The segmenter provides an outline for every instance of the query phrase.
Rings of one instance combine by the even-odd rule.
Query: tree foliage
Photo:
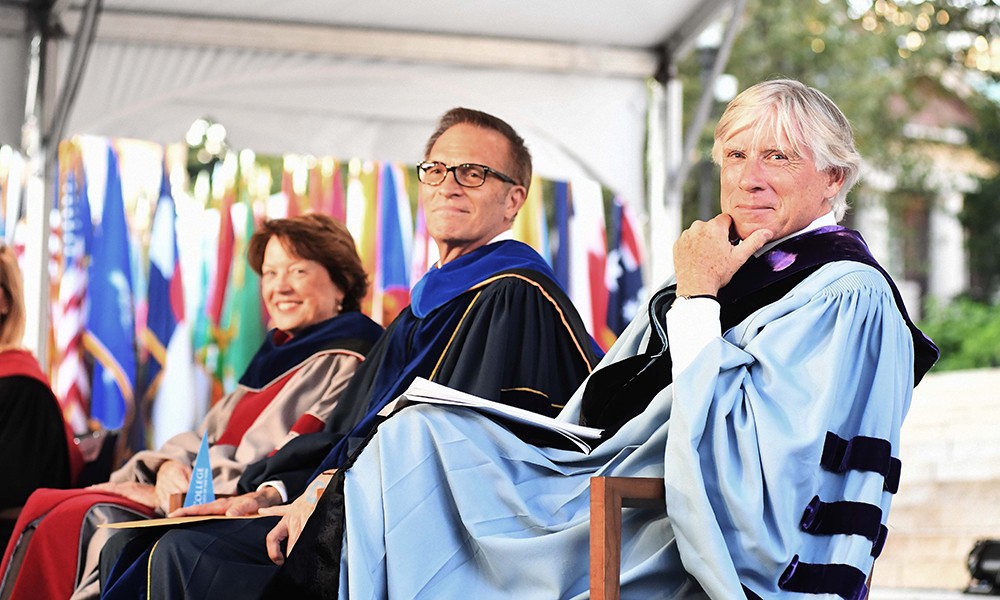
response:
[[[926,317],[920,324],[922,331],[936,343],[941,351],[941,359],[934,367],[936,371],[962,369],[1000,367],[1000,346],[997,342],[1000,337],[1000,311],[989,305],[964,298],[947,305],[933,303],[929,306]]]
[[[851,120],[857,144],[868,164],[895,177],[897,190],[886,199],[901,229],[912,236],[907,219],[936,195],[929,188],[926,155],[907,127],[915,114],[929,106],[930,98],[948,98],[967,106],[976,116],[976,126],[969,129],[969,144],[982,158],[1000,163],[1000,0],[816,0],[790,1],[749,0],[725,71],[737,78],[739,90],[762,80],[784,77],[797,79],[826,92]],[[981,182],[980,192],[967,196],[966,211],[961,217],[970,235],[969,249],[978,297],[985,297],[1000,286],[1000,261],[995,250],[1000,244],[1000,181],[989,180]],[[701,91],[700,74],[706,61],[701,48],[685,59],[680,68],[685,84],[685,106],[694,106]],[[687,182],[685,216],[688,221],[698,216],[697,195],[718,198],[717,177],[702,175],[700,180]],[[700,135],[699,156],[708,158],[715,118]],[[707,195],[703,189],[708,184],[714,187]]]

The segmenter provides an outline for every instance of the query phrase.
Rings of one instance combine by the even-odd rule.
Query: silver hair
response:
[[[721,164],[724,143],[732,133],[749,126],[755,140],[769,129],[777,139],[786,139],[791,145],[790,150],[801,155],[804,149],[809,149],[818,170],[835,172],[844,181],[838,193],[828,200],[838,222],[843,218],[848,206],[847,195],[860,178],[861,157],[856,148],[850,123],[837,106],[823,93],[794,80],[778,79],[759,83],[743,91],[730,102],[715,129],[712,157],[714,162]]]

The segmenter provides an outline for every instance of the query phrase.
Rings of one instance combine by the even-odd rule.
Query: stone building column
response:
[[[947,302],[967,290],[969,284],[968,259],[966,251],[964,231],[958,218],[963,207],[964,197],[962,191],[952,186],[947,186],[940,190],[932,205],[929,217],[929,242],[931,246],[928,256],[928,284],[927,295],[940,301]]]

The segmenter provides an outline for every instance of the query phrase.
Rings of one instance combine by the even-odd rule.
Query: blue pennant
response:
[[[184,502],[184,507],[188,507],[211,502],[215,500],[212,472],[210,464],[207,434],[203,439],[195,461],[192,475]]]

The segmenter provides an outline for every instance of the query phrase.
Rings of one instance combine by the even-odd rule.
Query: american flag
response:
[[[55,393],[61,404],[65,418],[74,432],[79,434],[88,431],[87,404],[91,391],[88,371],[84,362],[83,339],[85,328],[85,303],[88,280],[88,258],[92,226],[90,210],[83,173],[82,159],[78,149],[70,143],[61,148],[60,171],[60,218],[53,236],[60,243],[55,254],[58,288],[52,307],[54,334],[54,350],[52,364],[52,381]]]

